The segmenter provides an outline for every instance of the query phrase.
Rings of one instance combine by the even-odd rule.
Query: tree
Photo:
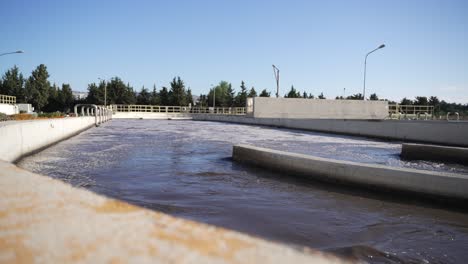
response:
[[[327,98],[323,95],[323,91],[318,97],[318,99],[325,99]]]
[[[193,96],[190,87],[187,91],[187,97],[186,101],[188,105],[194,106]]]
[[[153,85],[153,89],[150,96],[150,104],[153,105],[160,105],[161,103],[160,96],[157,92],[156,87],[156,85]]]
[[[369,98],[371,101],[375,101],[379,100],[379,99],[376,93],[372,93],[374,94],[371,94]]]
[[[68,84],[62,84],[62,88],[59,94],[59,102],[61,103],[62,107],[60,110],[66,113],[70,112],[72,109],[74,105],[75,101],[72,90],[71,86]]]
[[[227,98],[228,106],[231,107],[235,105],[235,92],[233,88],[232,87],[231,83],[230,82],[227,90]]]
[[[171,88],[169,92],[169,97],[171,105],[178,106],[186,106],[187,104],[187,99],[184,82],[182,81],[180,77],[174,77],[171,83],[170,84]]]
[[[97,83],[90,83],[92,84],[88,84],[88,94],[86,100],[86,101],[88,104],[92,104],[103,105],[104,103],[104,95],[103,91],[101,94],[101,91],[96,84]]]
[[[111,78],[109,82],[104,83],[107,88],[107,104],[136,104],[136,97],[132,87],[131,87],[129,83],[125,84],[119,77]],[[99,89],[103,94],[104,85],[100,85]]]
[[[215,105],[218,107],[229,107],[233,105],[232,92],[232,88],[231,84],[225,81],[221,81],[219,84],[211,89],[208,95],[208,100],[209,104],[212,104],[213,100],[213,96],[215,96]]]
[[[308,97],[307,92],[304,91],[302,97],[305,99],[309,98]]]
[[[26,98],[27,102],[31,103],[36,110],[39,111],[46,105],[48,100],[50,89],[50,83],[48,80],[49,75],[47,71],[47,67],[43,64],[40,64],[32,73],[28,79],[25,85],[26,94]]]
[[[151,100],[151,95],[147,88],[146,88],[143,86],[141,90],[138,94],[136,99],[136,103],[140,105],[149,105]]]
[[[246,107],[247,89],[245,85],[244,81],[242,81],[240,86],[241,90],[237,95],[235,99],[237,108],[238,107]]]
[[[162,106],[166,106],[170,105],[169,93],[167,88],[165,87],[163,87],[159,93],[160,103]]]
[[[405,97],[401,100],[400,104],[403,105],[413,105],[413,101]]]
[[[358,94],[356,94],[351,95],[345,98],[348,100],[363,100],[364,98],[362,94],[360,93],[356,93]]]
[[[14,67],[5,72],[2,79],[0,83],[0,94],[15,96],[18,103],[24,103],[26,102],[25,98],[24,83],[25,82],[22,73],[20,73],[18,67],[15,65]]]
[[[202,107],[208,107],[208,102],[207,95],[200,94],[199,101],[198,99],[197,106]]]
[[[259,96],[260,97],[270,97],[270,94],[272,93],[268,92],[267,91],[265,88],[264,91],[263,89]]]
[[[291,88],[289,92],[285,95],[285,98],[301,98],[301,96],[300,92],[296,91],[297,90],[293,87],[295,86],[291,86]]]
[[[254,87],[253,86],[249,92],[248,97],[256,97],[257,95],[257,93]]]
[[[57,111],[62,108],[62,105],[59,99],[60,90],[56,84],[54,83],[50,88],[48,95],[49,94],[47,101],[47,103],[43,108],[43,110],[46,112],[53,112]]]
[[[427,97],[421,96],[417,96],[415,99],[414,104],[417,105],[427,105],[429,104],[428,101]]]
[[[437,96],[430,96],[429,101],[428,100],[429,105],[436,106],[437,106],[441,103],[440,102]]]

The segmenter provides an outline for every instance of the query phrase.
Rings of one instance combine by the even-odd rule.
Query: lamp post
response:
[[[364,75],[363,92],[363,100],[365,100],[366,81],[366,69],[367,59],[368,55],[369,55],[374,52],[385,47],[385,44],[383,44],[381,45],[375,49],[367,53],[365,57],[364,68]]]
[[[1,53],[0,56],[2,56],[10,54],[24,53],[24,51],[20,50],[13,52]]]
[[[276,95],[277,99],[279,96],[279,69],[274,65],[272,65],[273,69],[276,82],[277,86],[277,90]]]
[[[100,78],[98,78],[99,80],[104,82],[104,84],[103,82],[105,90],[104,99],[105,103],[104,101],[104,104],[106,108],[107,102],[107,86],[105,82],[105,80],[104,80]]]

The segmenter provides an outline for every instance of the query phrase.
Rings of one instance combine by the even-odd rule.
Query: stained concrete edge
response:
[[[464,164],[468,164],[468,148],[460,147],[455,147],[435,145],[420,144],[408,143],[403,143],[401,153],[401,158],[409,160],[422,160],[439,161],[455,163]]]
[[[83,263],[120,263],[124,262],[151,263],[350,263],[332,255],[307,248],[295,248],[271,242],[233,231],[171,216],[166,214],[141,208],[95,194],[84,189],[79,189],[57,180],[21,169],[10,163],[0,160],[0,263],[31,263],[35,262],[56,263],[78,262]]]
[[[323,158],[307,155],[281,151],[245,145],[234,145],[232,157],[234,161],[250,164],[272,170],[278,170],[302,175],[312,179],[323,181],[330,181],[348,183],[375,188],[380,188],[388,190],[398,190],[418,194],[464,200],[468,200],[468,175],[420,170],[405,168],[399,168],[374,164],[369,164]]]

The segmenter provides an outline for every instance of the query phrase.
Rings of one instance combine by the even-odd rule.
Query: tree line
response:
[[[35,68],[29,77],[25,78],[16,65],[6,71],[0,80],[0,94],[16,96],[17,103],[30,103],[39,112],[51,112],[58,111],[67,113],[71,111],[76,103],[84,103],[104,105],[106,92],[106,104],[128,104],[174,106],[185,106],[189,105],[203,107],[213,106],[214,100],[216,107],[244,107],[248,97],[270,97],[271,93],[264,89],[259,93],[252,86],[249,90],[244,81],[241,81],[238,93],[233,87],[231,83],[224,81],[219,82],[216,86],[212,87],[207,94],[200,94],[198,100],[194,101],[191,89],[187,88],[183,80],[179,77],[174,77],[168,86],[163,86],[159,91],[154,84],[152,90],[142,86],[141,91],[135,91],[133,87],[118,77],[114,77],[107,81],[102,79],[99,83],[88,83],[88,94],[86,98],[78,100],[74,98],[70,85],[65,83],[59,86],[50,83],[47,68],[43,63]],[[379,98],[375,93],[370,95],[369,100],[385,100],[391,104],[414,105],[425,105],[434,106],[435,114],[444,114],[448,112],[458,112],[463,115],[468,115],[468,104],[449,103],[443,100],[439,100],[437,96],[418,96],[413,99],[404,98],[399,102]],[[292,85],[290,89],[283,97],[288,98],[326,99],[322,92],[316,97],[310,93],[298,91]],[[338,96],[334,99],[341,100],[363,100],[362,94],[358,93],[346,97]]]

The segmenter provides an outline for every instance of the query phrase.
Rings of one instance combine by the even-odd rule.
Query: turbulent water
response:
[[[468,167],[428,162],[407,162],[399,160],[400,144],[359,138],[291,130],[210,122],[155,120],[114,120],[98,128],[94,128],[21,161],[19,165],[29,170],[54,177],[80,187],[135,204],[174,215],[237,230],[268,239],[290,244],[302,245],[334,252],[341,255],[375,263],[465,263],[468,259],[468,214],[429,206],[423,203],[380,196],[357,190],[303,180],[283,173],[275,173],[236,164],[231,161],[232,145],[241,143],[332,158],[393,166],[462,173],[468,174]]]

